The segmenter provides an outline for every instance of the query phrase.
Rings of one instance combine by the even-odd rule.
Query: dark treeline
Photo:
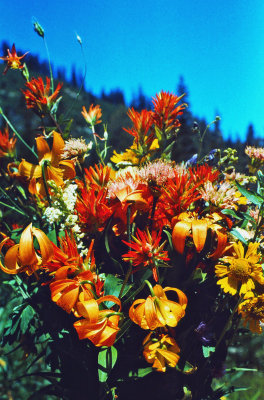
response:
[[[59,113],[64,124],[68,123],[70,118],[72,119],[70,134],[75,137],[83,137],[89,140],[87,127],[81,113],[82,106],[89,108],[90,104],[100,104],[103,112],[103,123],[107,124],[107,129],[109,136],[109,144],[119,152],[131,145],[133,138],[122,129],[131,125],[127,113],[128,107],[133,107],[139,111],[145,108],[151,109],[153,100],[144,94],[143,90],[140,86],[128,105],[123,92],[120,88],[111,89],[107,94],[104,89],[99,96],[94,95],[91,90],[86,89],[83,79],[83,73],[73,65],[68,77],[65,67],[53,68],[55,83],[60,81],[64,83],[61,92],[63,99],[59,106]],[[33,145],[36,134],[36,130],[41,129],[41,122],[37,116],[25,107],[24,98],[21,91],[25,84],[20,72],[9,70],[6,76],[1,75],[5,65],[2,63],[0,67],[1,78],[0,83],[0,102],[4,111],[27,141]],[[189,91],[182,76],[175,84],[174,92],[178,95],[185,93],[183,101],[189,105],[181,118],[181,127],[174,148],[174,157],[178,162],[191,158],[193,154],[197,153],[199,148],[199,132],[203,133],[210,122],[193,114],[189,98]],[[238,134],[235,138],[230,137],[226,139],[221,127],[221,121],[217,121],[209,127],[205,135],[202,149],[203,155],[207,154],[213,149],[231,147],[237,149],[239,160],[239,167],[243,168],[247,161],[244,151],[246,145],[257,146],[264,146],[264,141],[256,135],[253,124],[248,125],[245,141],[241,141]],[[31,77],[49,76],[49,66],[47,61],[41,61],[38,55],[28,54],[25,59]],[[6,55],[6,49],[12,47],[6,42],[2,42],[1,49],[1,55]],[[23,50],[17,49],[18,55],[25,54]],[[98,133],[102,133],[103,127],[98,127]]]

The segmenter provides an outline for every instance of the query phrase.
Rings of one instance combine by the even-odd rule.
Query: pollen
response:
[[[236,259],[232,260],[232,262],[230,266],[230,273],[232,277],[238,280],[243,281],[247,279],[250,276],[251,270],[249,262],[243,258],[238,258],[240,259]]]

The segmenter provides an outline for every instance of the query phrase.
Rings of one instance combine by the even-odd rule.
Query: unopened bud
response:
[[[80,36],[76,33],[76,35],[77,41],[81,44],[82,44],[82,40]]]
[[[44,30],[40,24],[36,21],[34,23],[33,21],[34,30],[40,37],[44,38]]]
[[[220,116],[216,116],[215,119],[215,121],[220,121],[221,119],[221,117]]]

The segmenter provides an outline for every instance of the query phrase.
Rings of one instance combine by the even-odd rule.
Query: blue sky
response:
[[[79,71],[83,71],[83,60],[79,45],[76,39],[75,32],[82,38],[87,64],[86,86],[98,95],[103,88],[107,91],[118,87],[124,90],[127,101],[141,87],[144,93],[151,97],[161,90],[175,92],[179,79],[179,75],[183,76],[190,93],[189,100],[193,112],[200,117],[205,117],[209,123],[218,114],[222,117],[221,126],[225,136],[231,135],[234,139],[238,133],[243,139],[249,123],[253,123],[258,136],[264,138],[264,0],[258,0],[170,0],[104,0],[84,1],[61,0],[29,1],[13,0],[8,2],[1,0],[0,5],[1,22],[0,27],[1,38],[15,44],[17,48],[39,54],[42,60],[46,58],[45,49],[41,40],[32,29],[32,17],[36,18],[44,28],[53,64],[57,67],[65,66],[69,72],[74,63]]]

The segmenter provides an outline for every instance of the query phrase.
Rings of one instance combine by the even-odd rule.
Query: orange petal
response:
[[[66,179],[73,179],[76,175],[76,173],[74,163],[72,160],[63,160],[59,162],[59,167],[63,172],[63,178]]]
[[[40,249],[42,260],[42,264],[43,264],[49,261],[53,255],[54,253],[52,243],[43,231],[37,228],[32,227],[33,235],[36,237],[40,247]]]
[[[22,266],[28,266],[38,262],[36,255],[36,254],[33,243],[32,223],[25,228],[25,229],[22,233],[19,244],[19,256]]]
[[[93,324],[94,323],[98,322],[99,310],[98,304],[97,303],[95,299],[90,299],[90,300],[79,302],[77,303],[77,307],[78,313],[86,319],[88,320],[88,322]]]
[[[63,152],[65,145],[64,141],[61,135],[58,133],[54,131],[53,134],[53,144],[51,154],[51,164],[55,166],[57,166],[59,162],[61,157],[61,153]]]
[[[35,165],[30,163],[23,159],[22,159],[21,163],[20,163],[18,168],[19,172],[20,175],[32,179],[33,177],[37,179],[41,177],[42,175],[41,165]]]
[[[37,151],[39,159],[40,162],[45,156],[46,159],[45,155],[48,155],[47,159],[48,158],[50,158],[50,149],[48,144],[44,137],[38,137],[34,140],[36,140]]]
[[[13,246],[7,251],[4,261],[4,266],[0,261],[0,266],[2,270],[6,273],[11,274],[16,274],[22,271],[24,269],[20,267],[19,266],[17,262],[18,253],[19,245],[17,244]],[[10,238],[6,238],[1,242],[0,247],[0,253],[4,243]]]
[[[187,236],[189,236],[191,226],[189,222],[182,221],[178,221],[180,222],[176,223],[173,229],[172,234],[172,241],[174,248],[181,254],[185,253],[184,252],[185,242]]]
[[[170,287],[165,287],[164,290],[164,292],[169,291],[175,291],[177,293],[179,300],[179,304],[185,309],[187,305],[188,299],[187,301],[187,296],[180,290],[176,288]]]
[[[73,288],[69,287],[69,288],[65,290],[60,298],[56,301],[57,305],[64,309],[66,312],[70,313],[74,307],[78,299],[79,292],[79,288],[77,287]]]
[[[222,256],[223,253],[226,247],[227,243],[227,236],[226,234],[221,232],[217,230],[216,229],[217,241],[217,245],[216,250],[208,257],[210,257],[215,260]]]
[[[206,241],[208,226],[206,221],[202,220],[196,220],[192,221],[192,229],[193,241],[195,245],[197,252],[200,252],[204,247]]]

